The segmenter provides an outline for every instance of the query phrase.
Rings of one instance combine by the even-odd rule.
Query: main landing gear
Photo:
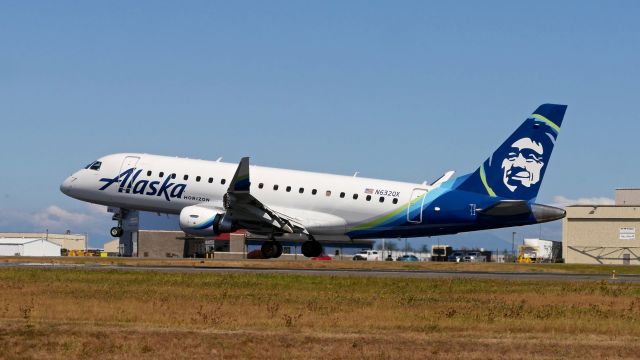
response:
[[[281,256],[283,251],[283,248],[281,243],[272,238],[268,241],[263,242],[261,249],[262,256],[267,259],[272,258],[277,258]]]
[[[283,251],[282,243],[276,241],[274,237],[272,237],[267,241],[263,242],[261,246],[261,251],[263,258],[267,259],[272,258],[277,258],[281,256]],[[324,250],[322,245],[311,236],[308,241],[303,242],[301,249],[303,255],[310,258],[320,256]]]
[[[312,237],[310,237],[310,240],[306,241],[302,244],[301,250],[303,255],[310,258],[320,256],[323,252],[323,246],[317,241]]]

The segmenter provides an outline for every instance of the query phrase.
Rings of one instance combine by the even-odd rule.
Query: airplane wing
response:
[[[251,232],[260,234],[283,233],[303,233],[308,234],[307,230],[300,220],[272,210],[250,194],[249,157],[244,157],[240,162],[233,178],[223,199],[223,207],[227,213],[239,227],[244,228]]]

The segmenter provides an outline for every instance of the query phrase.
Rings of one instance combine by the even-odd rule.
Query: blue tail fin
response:
[[[495,197],[524,200],[528,201],[536,198],[538,191],[546,170],[556,140],[558,136],[567,106],[566,105],[544,104],[537,108],[507,140],[474,172],[461,178],[457,189],[486,194]]]

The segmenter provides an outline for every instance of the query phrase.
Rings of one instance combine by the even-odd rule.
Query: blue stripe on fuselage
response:
[[[442,235],[474,230],[487,229],[537,223],[532,215],[525,219],[478,219],[477,210],[483,209],[505,199],[467,191],[458,190],[457,186],[465,180],[466,176],[448,182],[426,194],[424,202],[420,201],[410,205],[409,215],[411,219],[419,219],[420,212],[422,212],[422,223],[408,222],[407,217],[407,211],[402,212],[387,221],[367,229],[356,230],[346,233],[352,239],[362,238],[410,237]]]

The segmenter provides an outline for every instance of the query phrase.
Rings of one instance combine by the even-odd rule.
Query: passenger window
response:
[[[316,195],[317,193],[317,189],[312,189],[312,195]]]
[[[164,172],[159,172],[159,176],[161,179],[164,175]]]
[[[209,183],[212,183],[213,182],[213,178],[211,176],[208,180]]]
[[[394,203],[392,204],[397,204],[398,203],[398,199],[396,198],[394,198],[392,202]]]
[[[174,172],[172,175],[171,173],[171,178],[174,179],[176,178],[176,174]]]
[[[221,179],[221,183],[223,186],[226,182],[226,179]]]
[[[287,186],[286,188],[286,192],[290,192],[291,190],[291,186]]]
[[[299,188],[299,192],[300,194],[304,193],[304,188],[300,187],[302,188]]]
[[[383,203],[385,199],[384,197],[380,197],[379,200],[380,203]]]
[[[326,191],[326,196],[329,197],[331,196],[331,191],[329,190]]]
[[[152,176],[152,171],[147,171],[147,176]]]
[[[97,161],[93,163],[90,167],[91,170],[99,170],[100,168],[102,163],[99,161]]]
[[[344,198],[345,197],[345,193],[343,192],[340,193],[340,198]]]
[[[201,178],[202,177],[198,176],[196,178],[196,182],[200,182]]]
[[[279,185],[274,185],[273,188],[274,191],[277,191],[279,187]]]
[[[367,195],[366,200],[366,201],[370,201],[371,199],[371,195]]]
[[[262,189],[264,186],[264,184],[263,183],[259,183],[258,187],[260,188],[258,189]]]
[[[186,181],[186,179],[187,181],[189,176],[188,175],[184,175],[183,179]]]
[[[354,194],[353,197],[354,200],[357,200],[358,198],[358,194]]]

